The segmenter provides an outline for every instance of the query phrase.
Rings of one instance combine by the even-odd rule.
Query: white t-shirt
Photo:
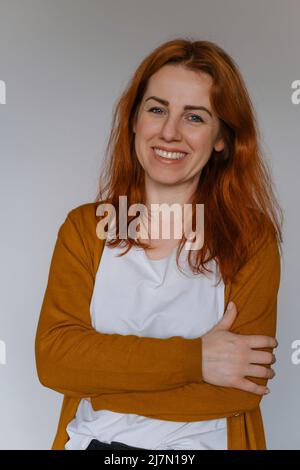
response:
[[[134,247],[122,257],[115,256],[124,252],[124,247],[109,248],[105,245],[97,272],[90,307],[92,325],[97,331],[108,334],[116,333],[125,335],[132,334],[143,337],[167,338],[173,336],[181,336],[185,338],[194,338],[202,336],[220,320],[224,311],[224,284],[222,280],[218,286],[217,265],[214,259],[207,265],[214,273],[196,274],[189,270],[186,258],[188,251],[183,248],[179,260],[180,266],[184,268],[185,275],[179,271],[176,265],[176,246],[170,256],[157,260],[150,260],[142,247]],[[227,418],[193,422],[178,422],[154,419],[134,414],[116,413],[106,409],[94,411],[89,398],[82,398],[79,404],[76,415],[67,426],[67,432],[70,438],[65,446],[66,450],[85,450],[93,438],[108,443],[116,441],[132,446],[155,450],[174,449],[211,450],[227,450]]]

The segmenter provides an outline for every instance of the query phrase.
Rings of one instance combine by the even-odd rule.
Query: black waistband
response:
[[[92,439],[92,440],[86,450],[104,450],[109,449],[128,450],[132,449],[141,450],[150,450],[148,449],[130,446],[126,444],[117,441],[113,441],[110,443],[104,443],[96,439]]]

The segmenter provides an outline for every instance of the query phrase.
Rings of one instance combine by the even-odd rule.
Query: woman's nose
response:
[[[161,132],[161,136],[166,140],[180,140],[181,138],[181,133],[179,123],[177,119],[168,117],[170,118],[167,118],[162,127]]]

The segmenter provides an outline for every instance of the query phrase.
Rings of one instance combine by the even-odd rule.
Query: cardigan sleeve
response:
[[[35,341],[35,354],[38,377],[43,385],[65,395],[76,397],[92,397],[105,392],[164,390],[181,386],[187,383],[201,381],[201,368],[202,364],[201,349],[201,338],[187,339],[178,336],[162,339],[116,334],[105,334],[98,332],[92,327],[90,317],[90,302],[94,285],[94,272],[86,235],[88,229],[78,222],[80,211],[72,209],[59,229],[51,261],[46,288],[38,322]]]
[[[265,335],[275,337],[276,333],[277,295],[280,283],[280,258],[278,245],[274,232],[269,232],[260,241],[249,260],[239,272],[231,286],[229,297],[237,306],[237,316],[230,330],[234,333],[246,335]],[[231,387],[216,386],[202,381],[197,383],[189,383],[172,390],[150,392],[146,394],[133,393],[126,397],[127,409],[130,405],[131,412],[154,418],[159,415],[159,419],[172,419],[180,421],[188,420],[188,416],[197,416],[198,421],[233,416],[257,408],[263,396]],[[122,394],[113,395],[114,410],[122,413]],[[103,397],[99,396],[90,399],[94,410],[103,408]],[[267,385],[268,378],[245,377],[249,380],[261,385]],[[274,348],[261,348],[258,350],[272,352]],[[270,367],[270,364],[263,366]]]

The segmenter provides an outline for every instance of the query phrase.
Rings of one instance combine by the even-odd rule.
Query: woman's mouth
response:
[[[188,155],[187,153],[173,152],[166,152],[156,147],[152,147],[151,150],[152,150],[152,154],[156,160],[162,163],[167,164],[178,164],[183,161],[185,160]]]

